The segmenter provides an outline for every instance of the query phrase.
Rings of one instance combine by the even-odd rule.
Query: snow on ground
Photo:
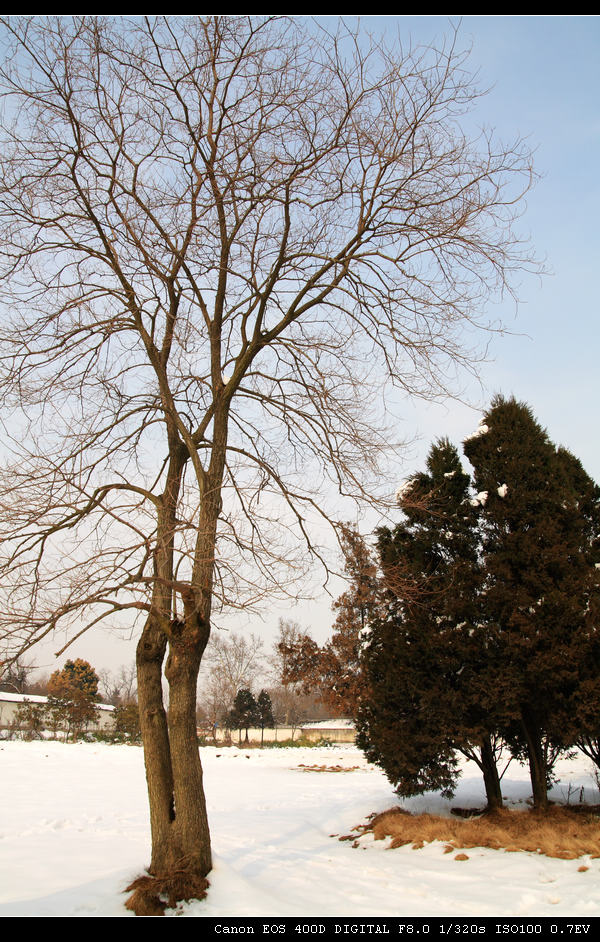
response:
[[[369,815],[398,803],[382,771],[368,764],[355,746],[303,749],[202,748],[215,861],[208,899],[184,906],[181,916],[345,916],[431,916],[600,917],[600,860],[556,860],[533,854],[500,852],[487,849],[468,850],[468,861],[458,862],[436,842],[420,850],[387,848],[387,843],[363,836],[357,848],[333,835],[346,835]],[[49,742],[0,742],[0,777],[3,799],[0,813],[0,916],[126,916],[123,889],[149,861],[149,831],[142,749],[137,747]],[[448,813],[451,805],[480,807],[484,799],[479,771],[469,763],[453,802],[449,803],[432,793],[403,803],[411,809]],[[559,763],[560,782],[552,794],[557,801],[576,800],[583,785],[586,801],[599,801],[589,760],[579,757]],[[503,780],[503,791],[513,805],[525,807],[530,791],[526,769],[512,763]],[[343,765],[349,771],[323,772],[302,767]]]

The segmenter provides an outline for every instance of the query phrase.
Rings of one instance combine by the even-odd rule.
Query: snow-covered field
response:
[[[272,750],[202,749],[215,861],[207,900],[184,906],[181,915],[218,917],[229,916],[429,916],[600,917],[600,860],[556,860],[536,855],[477,849],[468,851],[469,860],[458,862],[437,843],[424,848],[389,850],[385,842],[362,836],[358,848],[337,839],[374,813],[397,803],[388,781],[352,746],[317,749]],[[137,747],[83,744],[0,742],[0,779],[2,786],[0,821],[0,916],[125,916],[123,889],[149,861],[149,832],[142,750]],[[599,801],[589,761],[583,757],[559,764],[560,782],[552,796],[559,800],[577,800],[572,791],[584,785],[586,801]],[[452,805],[481,807],[483,795],[479,771],[468,764]],[[510,801],[524,806],[530,792],[526,770],[512,764],[503,781],[503,791]],[[432,793],[405,803],[410,809],[449,811],[450,804]],[[342,766],[349,771],[306,771],[303,766]]]

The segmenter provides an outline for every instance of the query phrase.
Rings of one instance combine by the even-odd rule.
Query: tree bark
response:
[[[164,709],[161,678],[167,637],[163,630],[156,630],[150,617],[139,642],[137,654],[140,718],[144,747],[151,822],[152,852],[149,873],[160,880],[169,879],[175,873],[183,872],[205,878],[212,866],[210,839],[195,721],[197,677],[201,659],[208,637],[208,630],[198,616],[191,624],[188,620],[170,627],[169,653],[165,669],[170,694],[168,714]]]
[[[521,722],[526,742],[529,763],[534,809],[543,811],[547,810],[548,804],[546,764],[541,739],[540,731],[527,710],[523,710]]]
[[[144,746],[152,836],[152,852],[149,873],[158,880],[172,885],[175,875],[202,879],[209,873],[212,863],[210,839],[196,726],[196,703],[197,681],[202,656],[209,638],[213,556],[205,557],[205,565],[199,568],[204,589],[195,592],[190,584],[176,583],[173,574],[173,538],[182,471],[187,457],[184,449],[172,448],[167,480],[158,517],[157,544],[154,559],[156,577],[153,588],[152,607],[137,648],[138,691],[141,729]],[[217,514],[211,502],[200,516],[199,528],[205,527],[214,538]],[[162,669],[166,653],[165,676],[169,685],[169,708],[165,711],[162,686]],[[175,591],[181,595],[184,610],[182,618],[173,617]]]
[[[184,624],[173,627],[169,647],[169,654],[165,671],[170,691],[168,726],[173,776],[174,818],[171,826],[170,855],[171,866],[188,870],[205,878],[212,866],[210,837],[203,786],[203,776],[196,731],[196,701],[197,681],[201,658],[208,639],[208,631],[199,615],[187,614]]]
[[[489,735],[484,737],[481,742],[481,767],[483,774],[486,793],[487,805],[487,810],[492,811],[497,810],[503,806],[503,801],[500,780],[496,763],[493,749]]]

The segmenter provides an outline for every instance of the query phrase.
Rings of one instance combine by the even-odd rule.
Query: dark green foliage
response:
[[[92,700],[98,700],[98,693],[99,677],[93,668],[87,661],[79,658],[74,661],[68,660],[62,670],[53,672],[48,683],[48,695],[61,699],[68,699],[73,696],[82,695]]]
[[[598,622],[598,554],[600,491],[570,452],[554,446],[527,406],[512,399],[496,398],[485,416],[481,433],[465,442],[465,453],[475,470],[475,488],[488,496],[481,510],[485,572],[485,617],[494,655],[502,665],[497,691],[514,751],[527,754],[530,764],[535,805],[546,806],[550,756],[573,743],[591,708],[597,713],[598,696],[591,696],[597,685],[599,659],[596,626]]]
[[[50,678],[47,686],[49,697],[46,713],[48,725],[55,733],[60,729],[64,731],[66,739],[74,740],[96,722],[96,702],[98,698],[99,677],[88,662],[82,659],[67,660],[63,669],[55,671]]]
[[[305,737],[301,736],[297,739],[290,739],[270,741],[264,743],[264,748],[284,749],[285,748],[319,748],[332,745],[329,741],[321,740],[311,740]]]
[[[27,700],[19,704],[17,709],[13,726],[15,732],[19,732],[22,738],[28,741],[42,738],[45,727],[45,704]]]
[[[432,446],[425,471],[415,476],[398,498],[405,519],[393,529],[380,530],[378,545],[382,568],[389,593],[386,616],[374,621],[364,656],[369,692],[358,716],[358,742],[370,760],[380,764],[401,795],[409,795],[436,788],[451,795],[458,775],[457,750],[462,750],[484,767],[489,805],[499,805],[501,798],[491,751],[494,710],[489,698],[496,668],[487,659],[485,630],[480,620],[479,597],[483,577],[480,564],[477,512],[471,501],[469,476],[463,471],[457,450],[445,439]]]
[[[47,723],[55,735],[60,729],[64,733],[65,741],[75,741],[91,727],[95,726],[97,718],[95,703],[85,691],[79,690],[72,690],[68,698],[49,697],[46,709]]]
[[[239,690],[236,695],[232,709],[228,715],[227,720],[227,725],[229,729],[236,729],[240,731],[240,742],[241,740],[241,731],[245,729],[245,741],[248,742],[248,731],[250,727],[259,726],[261,718],[257,702],[250,690],[244,688]]]
[[[263,745],[264,739],[264,728],[273,728],[275,724],[273,713],[271,697],[266,690],[262,689],[256,701],[258,721],[257,724],[261,730],[261,745]]]
[[[513,399],[495,398],[477,433],[465,442],[464,451],[474,469],[473,490],[454,447],[444,439],[432,446],[426,468],[403,488],[399,500],[404,519],[393,529],[379,532],[379,554],[389,592],[387,617],[375,620],[364,656],[371,694],[359,717],[359,742],[373,761],[379,762],[402,795],[436,787],[451,792],[456,778],[455,752],[462,752],[482,767],[489,805],[502,803],[494,753],[500,737],[515,757],[529,761],[535,806],[544,808],[555,759],[577,742],[592,757],[600,755],[600,647],[598,633],[600,599],[600,490],[573,455],[552,443],[527,406]]]
[[[137,703],[130,702],[126,704],[117,706],[114,711],[114,735],[116,741],[141,743],[141,733],[139,715],[139,711]]]

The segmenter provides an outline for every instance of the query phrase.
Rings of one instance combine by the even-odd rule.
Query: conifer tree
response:
[[[239,740],[241,745],[241,731],[245,729],[245,741],[248,742],[249,736],[248,734],[249,728],[259,724],[260,718],[256,700],[250,690],[245,688],[239,690],[234,701],[233,707],[228,716],[227,723],[230,729],[235,729],[239,730]]]
[[[458,775],[457,750],[475,760],[483,771],[488,807],[498,807],[502,801],[494,753],[494,711],[490,704],[489,690],[496,667],[488,661],[479,611],[479,592],[482,576],[479,560],[479,535],[476,510],[471,499],[469,475],[463,470],[457,450],[444,438],[431,447],[425,471],[416,475],[398,494],[404,520],[393,529],[380,529],[378,546],[389,597],[386,616],[375,620],[363,657],[370,692],[359,713],[359,743],[369,758],[382,766],[400,794],[407,795],[435,788],[451,795]]]
[[[72,699],[75,695],[79,696],[83,695],[92,700],[98,699],[98,692],[99,678],[93,667],[85,660],[78,658],[74,661],[67,660],[62,670],[55,671],[48,680],[48,691],[50,695],[60,699]]]
[[[475,471],[475,485],[481,496],[485,577],[485,613],[491,654],[503,668],[497,675],[494,696],[502,709],[506,731],[512,738],[514,752],[528,756],[535,807],[546,808],[550,763],[547,754],[572,744],[586,712],[584,692],[586,681],[597,687],[598,667],[596,628],[598,613],[598,526],[599,491],[577,460],[565,450],[556,448],[527,405],[497,396],[485,416],[477,434],[465,442],[464,450]]]
[[[264,729],[274,727],[275,723],[273,712],[271,697],[266,690],[262,689],[260,692],[256,701],[257,709],[258,726],[261,730],[261,746],[263,745],[264,739]]]
[[[85,660],[79,658],[74,661],[68,659],[62,670],[55,671],[49,679],[47,687],[49,696],[48,706],[49,722],[53,728],[64,728],[66,737],[74,740],[90,725],[96,720],[96,709],[95,704],[98,699],[98,690],[99,678],[93,667]]]

